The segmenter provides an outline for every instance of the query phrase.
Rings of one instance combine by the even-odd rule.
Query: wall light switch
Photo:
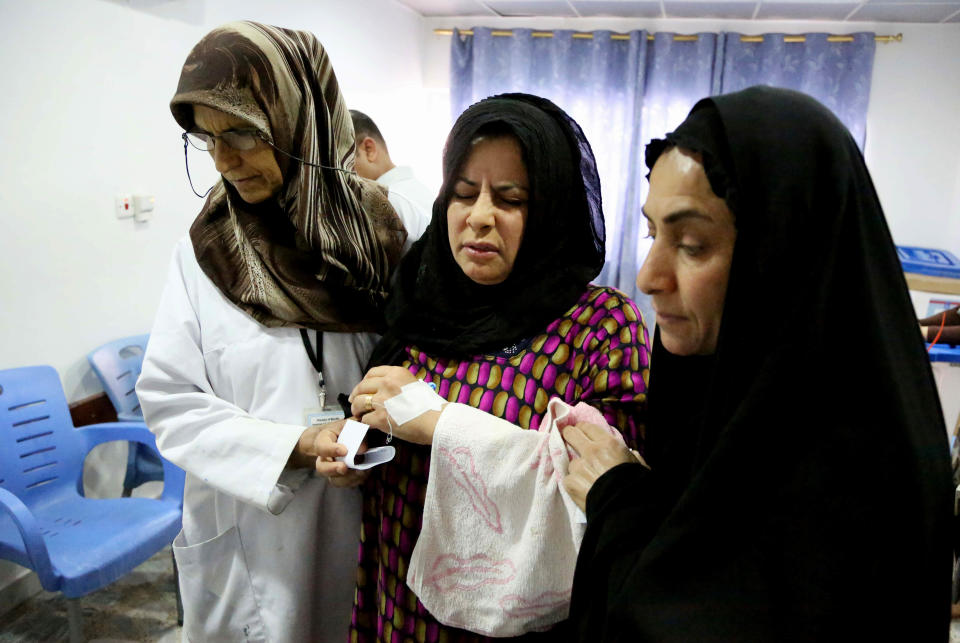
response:
[[[117,195],[115,199],[115,214],[118,219],[129,218],[134,216],[134,208],[133,197],[130,195]]]

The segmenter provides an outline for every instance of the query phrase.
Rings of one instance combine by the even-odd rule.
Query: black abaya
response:
[[[895,250],[862,156],[848,133],[829,111],[805,95],[767,87],[701,100],[678,131],[648,149],[648,166],[671,144],[701,152],[712,189],[726,200],[736,220],[737,236],[717,350],[709,359],[671,356],[657,341],[651,365],[647,457],[652,471],[631,463],[614,468],[598,480],[587,497],[588,527],[578,561],[570,619],[580,641],[944,641],[948,640],[951,555],[949,532],[953,495],[946,437],[933,380]]]

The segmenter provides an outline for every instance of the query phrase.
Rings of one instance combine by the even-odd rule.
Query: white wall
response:
[[[4,71],[4,97],[0,104],[0,323],[0,368],[49,363],[60,372],[68,400],[73,401],[101,391],[85,360],[86,352],[116,337],[149,332],[175,241],[185,234],[202,203],[187,188],[179,130],[168,109],[183,62],[193,45],[211,28],[231,20],[250,19],[314,32],[327,47],[347,102],[381,120],[395,160],[419,163],[440,153],[423,148],[416,132],[430,124],[429,104],[423,92],[420,68],[421,17],[390,0],[286,0],[277,3],[254,0],[0,0],[0,66]],[[154,219],[143,224],[113,218],[113,195],[124,191],[157,195]],[[13,600],[11,582],[23,574],[19,568],[0,560],[0,605]]]
[[[102,390],[86,364],[84,353],[113,338],[149,331],[166,272],[171,247],[187,230],[202,203],[187,188],[179,130],[167,109],[184,59],[194,44],[212,27],[234,19],[250,19],[314,31],[328,49],[348,104],[383,118],[385,134],[398,161],[428,157],[415,135],[428,121],[420,71],[421,17],[389,0],[288,0],[276,3],[242,0],[109,1],[105,0],[0,1],[0,63],[5,71],[5,97],[0,106],[0,140],[4,141],[0,171],[0,253],[4,268],[0,275],[0,368],[46,363],[58,369],[71,402]],[[158,198],[153,220],[143,224],[113,218],[113,195],[124,192],[150,193]]]
[[[943,248],[960,257],[960,81],[960,24],[928,25],[877,23],[785,22],[760,22],[703,20],[552,19],[425,18],[425,40],[422,48],[425,86],[435,93],[449,92],[449,37],[432,34],[433,28],[506,27],[563,28],[580,30],[609,29],[620,32],[638,29],[684,33],[725,30],[749,34],[769,32],[800,33],[811,32],[846,33],[869,30],[879,34],[903,33],[903,41],[877,45],[867,123],[865,154],[896,244]]]
[[[896,26],[904,35],[903,42],[877,48],[867,127],[866,158],[896,243],[945,249],[960,257],[960,101],[960,24],[946,25]]]

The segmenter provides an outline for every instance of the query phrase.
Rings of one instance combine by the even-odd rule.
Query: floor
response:
[[[138,567],[131,573],[107,587],[81,598],[84,634],[90,643],[117,643],[140,642],[179,643],[181,636],[177,621],[171,552],[169,546]],[[59,594],[41,592],[12,610],[0,616],[0,643],[57,642],[69,640],[66,606]]]
[[[82,599],[85,634],[89,643],[123,643],[136,642],[179,643],[181,639],[176,620],[176,608],[170,548],[166,548],[119,581]],[[42,592],[0,617],[0,643],[51,643],[69,640],[65,603],[59,595]],[[950,643],[960,643],[960,618],[951,622]]]

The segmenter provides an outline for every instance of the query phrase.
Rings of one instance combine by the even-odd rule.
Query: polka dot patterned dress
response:
[[[449,401],[471,405],[528,429],[538,429],[550,398],[557,397],[572,405],[583,400],[599,408],[612,426],[619,427],[630,448],[641,448],[640,415],[648,384],[648,339],[637,305],[613,288],[591,286],[565,315],[551,323],[543,333],[492,355],[483,355],[461,360],[430,356],[410,346],[404,365],[419,378],[437,384],[438,392]],[[349,640],[360,643],[377,641],[426,643],[488,640],[482,636],[438,623],[405,584],[407,566],[420,531],[429,469],[430,447],[395,441],[398,456],[388,465],[376,468],[365,485],[359,573]],[[550,638],[549,633],[521,638]]]

